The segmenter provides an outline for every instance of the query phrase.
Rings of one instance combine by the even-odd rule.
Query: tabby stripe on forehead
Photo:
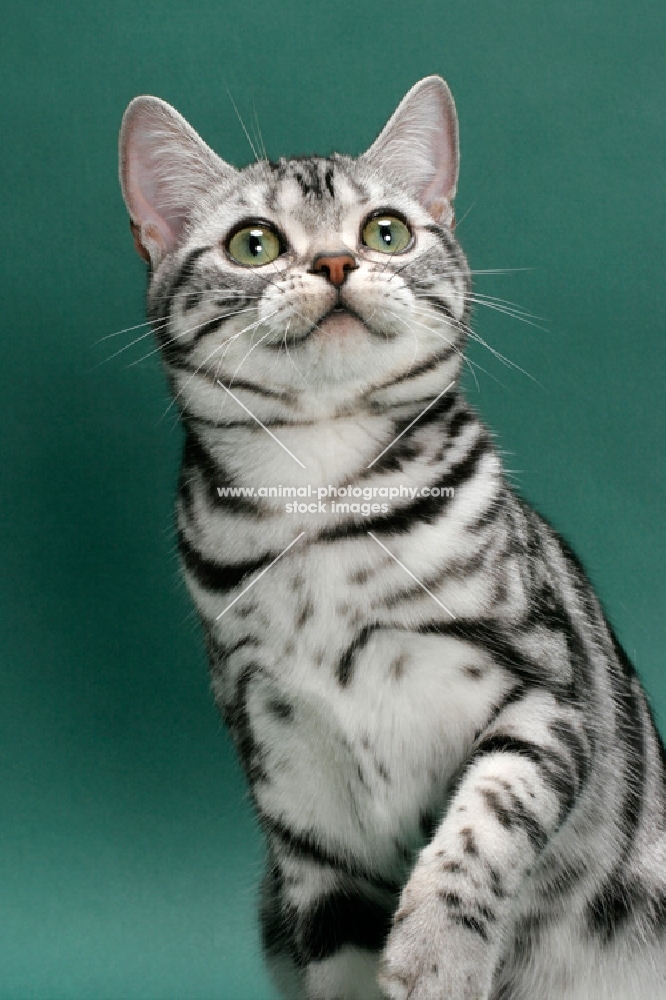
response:
[[[293,171],[293,175],[300,187],[304,196],[313,195],[316,199],[321,199],[323,195],[321,179],[316,161],[302,160],[295,162],[295,166]]]

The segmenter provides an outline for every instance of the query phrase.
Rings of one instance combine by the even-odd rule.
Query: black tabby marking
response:
[[[320,961],[333,955],[346,944],[373,951],[380,951],[390,930],[393,901],[382,903],[348,887],[336,892],[326,894],[304,913],[295,914],[297,922],[296,938],[299,963],[306,964],[311,961]]]
[[[266,555],[258,558],[237,563],[218,563],[204,557],[187,539],[183,533],[178,531],[178,547],[186,569],[194,576],[198,584],[205,589],[221,594],[233,589],[270,563],[276,554]]]

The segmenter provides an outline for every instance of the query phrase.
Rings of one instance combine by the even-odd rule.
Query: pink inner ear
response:
[[[181,231],[184,219],[181,215],[172,215],[167,219],[164,192],[159,175],[159,150],[152,148],[149,122],[139,120],[131,123],[125,151],[124,175],[126,198],[134,226],[133,233],[137,250],[144,259],[150,259],[156,254],[161,257],[173,248]],[[146,130],[142,136],[142,124]]]
[[[433,175],[422,191],[421,196],[422,203],[433,212],[439,210],[443,216],[452,211],[451,204],[456,191],[458,171],[458,136],[457,119],[451,95],[445,85],[432,88],[424,105],[424,117],[430,122],[430,157],[433,167]],[[443,211],[439,203],[446,203],[447,208]]]
[[[440,224],[448,226],[452,231],[455,227],[455,213],[453,205],[446,199],[436,199],[425,206],[435,221]]]
[[[130,220],[130,227],[133,237],[135,248],[137,252],[144,260],[148,261],[150,260],[150,256],[145,246],[141,241],[141,229],[137,224]]]
[[[458,171],[458,137],[457,118],[452,96],[447,85],[440,77],[432,76],[419,81],[406,95],[376,141],[365,154],[371,162],[388,165],[409,183],[423,205],[442,224],[450,225],[452,220],[452,201],[455,194]]]

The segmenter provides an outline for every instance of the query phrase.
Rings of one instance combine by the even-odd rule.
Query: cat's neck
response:
[[[317,419],[258,421],[246,415],[246,420],[217,424],[186,414],[183,419],[186,434],[196,439],[218,473],[221,485],[258,488],[262,486],[318,487],[331,484],[375,482],[383,478],[409,477],[412,464],[431,465],[441,461],[453,435],[457,435],[463,425],[467,434],[480,422],[456,387],[432,400],[402,404],[376,412],[370,407],[358,412]]]

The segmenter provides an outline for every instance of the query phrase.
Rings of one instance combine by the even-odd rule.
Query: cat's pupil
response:
[[[253,257],[258,257],[261,255],[263,248],[261,231],[254,231],[249,234],[248,242],[248,246],[250,253]]]
[[[380,232],[380,236],[384,243],[391,246],[392,240],[392,227],[390,222],[379,222],[378,224]]]

